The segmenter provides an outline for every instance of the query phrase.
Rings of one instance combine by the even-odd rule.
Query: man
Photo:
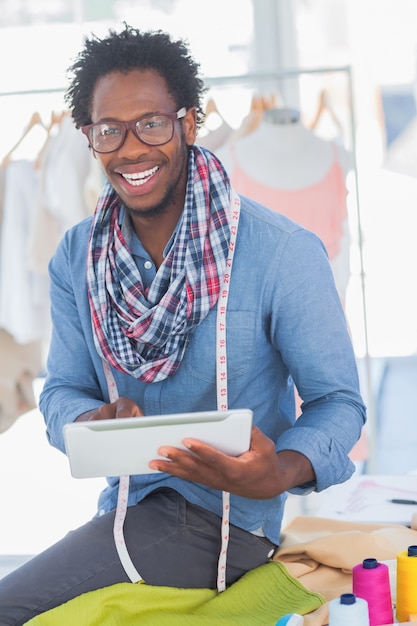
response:
[[[324,247],[315,235],[249,199],[235,196],[223,167],[214,155],[194,144],[202,116],[203,83],[185,45],[163,33],[143,33],[127,26],[119,33],[112,31],[103,39],[89,38],[74,65],[67,101],[76,124],[84,133],[108,180],[94,216],[68,231],[50,264],[53,329],[46,380],[40,403],[51,444],[64,451],[63,425],[75,421],[210,410],[219,408],[216,395],[216,314],[220,290],[227,290],[227,406],[250,408],[255,416],[249,452],[232,458],[196,440],[186,439],[187,451],[162,446],[159,452],[164,458],[149,465],[160,472],[131,477],[124,533],[130,557],[148,585],[216,588],[224,494],[230,494],[230,533],[226,569],[227,586],[270,558],[278,544],[286,492],[305,494],[348,479],[354,470],[347,455],[359,437],[365,418],[352,348]],[[114,476],[100,497],[98,516],[0,582],[0,622],[15,625],[87,591],[129,580],[118,557],[112,535],[119,482]],[[303,400],[303,414],[295,421],[293,379]],[[120,397],[111,399],[104,369],[109,365]],[[234,254],[231,272],[229,266],[230,249]]]

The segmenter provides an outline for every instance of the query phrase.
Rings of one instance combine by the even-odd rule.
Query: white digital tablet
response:
[[[76,478],[85,478],[155,473],[148,465],[151,459],[161,458],[157,451],[162,446],[171,446],[183,449],[182,439],[189,437],[198,439],[231,456],[238,456],[249,449],[252,423],[252,411],[248,409],[235,409],[231,410],[200,412],[76,422],[64,425],[64,439],[72,476]]]

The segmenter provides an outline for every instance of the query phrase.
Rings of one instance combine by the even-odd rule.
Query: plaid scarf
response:
[[[174,242],[148,290],[144,288],[141,276],[121,231],[119,220],[121,202],[111,186],[107,183],[95,209],[90,237],[87,261],[87,282],[95,346],[100,356],[117,369],[146,382],[157,382],[175,373],[183,357],[188,334],[202,322],[217,302],[225,268],[230,236],[230,182],[220,162],[210,151],[194,145],[190,152],[185,203],[183,213]]]

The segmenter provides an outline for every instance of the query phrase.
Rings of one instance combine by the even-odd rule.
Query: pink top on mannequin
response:
[[[344,229],[344,223],[347,217],[345,174],[338,160],[336,147],[334,161],[329,170],[322,179],[311,185],[297,189],[282,189],[262,184],[253,178],[240,167],[235,148],[232,144],[230,148],[235,159],[235,163],[231,176],[232,186],[242,194],[254,199],[274,210],[284,214],[291,219],[317,234],[325,244],[330,259],[335,258],[339,252]]]
[[[351,166],[349,153],[334,142],[322,139],[298,121],[289,121],[284,110],[266,110],[263,120],[253,132],[235,141],[231,141],[218,150],[217,154],[229,173],[232,185],[236,191],[251,198],[288,217],[317,234],[326,246],[340,296],[344,299],[349,273],[349,239],[347,225],[347,198],[346,175]]]

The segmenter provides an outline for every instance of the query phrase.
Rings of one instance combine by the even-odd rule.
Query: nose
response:
[[[125,156],[129,155],[129,159],[130,158],[136,157],[139,153],[147,152],[150,150],[151,146],[150,146],[139,139],[139,138],[135,133],[132,128],[128,128],[124,140],[117,152]]]

